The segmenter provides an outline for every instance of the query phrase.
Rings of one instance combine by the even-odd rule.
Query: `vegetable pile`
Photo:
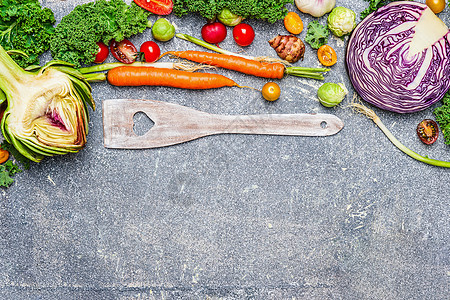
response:
[[[149,26],[148,19],[150,12],[136,5],[134,2],[128,5],[122,0],[99,0],[83,4],[78,6],[61,20],[57,26],[55,32],[50,41],[50,48],[53,58],[65,61],[73,64],[77,67],[80,67],[82,63],[89,64],[94,62],[98,47],[96,43],[101,41],[107,44],[112,40],[120,41],[135,34],[143,32]]]
[[[390,3],[363,20],[355,29],[348,43],[346,61],[349,77],[355,89],[364,100],[380,108],[400,113],[411,113],[425,109],[441,99],[450,87],[450,63],[449,30],[445,24],[424,4],[408,1]]]
[[[24,55],[15,55],[14,59],[20,66],[25,67],[31,64],[39,64],[38,56],[49,49],[49,40],[54,31],[54,27],[55,19],[52,11],[47,8],[42,8],[38,0],[0,0],[0,45],[6,50],[20,50]]]
[[[174,0],[174,13],[180,17],[190,13],[197,13],[209,20],[213,19],[222,12],[222,10],[227,9],[234,14],[243,18],[262,19],[267,21],[273,23],[284,18],[288,12],[285,5],[294,1],[290,0],[214,0],[216,1],[208,0]]]

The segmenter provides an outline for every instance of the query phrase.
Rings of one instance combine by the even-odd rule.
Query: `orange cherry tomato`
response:
[[[295,34],[300,34],[303,30],[303,23],[300,17],[297,13],[293,12],[289,12],[284,19],[284,23],[285,27],[290,33]]]
[[[279,86],[277,83],[273,82],[269,82],[265,84],[262,89],[262,94],[265,100],[266,99],[268,101],[273,101],[277,100],[280,96],[281,91]]]
[[[317,52],[318,58],[322,65],[326,66],[330,66],[334,65],[337,61],[337,56],[335,50],[331,47],[327,45],[324,45],[320,47]]]
[[[9,152],[6,150],[0,148],[0,164],[6,162],[8,160],[9,156]]]
[[[426,4],[435,14],[439,13],[443,11],[445,7],[445,0],[426,0]]]

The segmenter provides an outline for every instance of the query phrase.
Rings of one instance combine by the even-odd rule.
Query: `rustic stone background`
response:
[[[275,103],[266,103],[258,93],[245,89],[227,88],[211,91],[189,91],[166,88],[116,88],[104,83],[93,83],[93,92],[98,108],[91,116],[88,146],[78,154],[47,159],[16,176],[16,184],[0,191],[0,299],[438,299],[447,299],[449,278],[449,171],[417,162],[397,150],[371,121],[345,108],[354,93],[347,78],[343,59],[346,42],[330,36],[330,44],[338,51],[339,61],[326,78],[326,82],[344,82],[351,92],[340,107],[327,110],[316,101],[316,91],[322,82],[291,77],[280,80],[283,96]],[[345,127],[338,135],[323,138],[238,135],[211,136],[176,146],[149,150],[110,150],[103,147],[101,100],[111,98],[146,98],[176,103],[213,113],[231,114],[323,112],[335,114],[345,122]],[[420,154],[450,161],[450,149],[441,139],[431,147],[424,146],[416,137],[415,127],[423,118],[433,118],[432,108],[418,113],[402,115],[376,110],[382,120],[400,141]],[[275,54],[266,41],[278,34],[287,34],[281,21],[272,25],[261,21],[249,20],[256,32],[255,42],[244,50],[235,45],[230,30],[222,48],[257,56]],[[194,14],[181,19],[171,15],[167,18],[176,24],[178,31],[199,37],[204,20]],[[55,12],[58,21],[76,5],[86,1],[53,1],[42,2]],[[267,80],[223,70],[216,70],[245,85],[261,87]],[[178,49],[201,49],[185,41],[174,39],[161,45],[162,51]],[[359,14],[369,3],[360,0],[338,0],[336,5],[350,7]],[[313,51],[308,45],[304,61],[296,64],[303,66],[320,66]],[[149,30],[130,39],[137,45],[152,38]],[[440,15],[448,25],[449,7]],[[313,18],[300,13],[306,25]],[[298,36],[304,39],[306,30]]]

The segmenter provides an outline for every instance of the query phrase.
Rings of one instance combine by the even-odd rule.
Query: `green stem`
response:
[[[106,74],[104,73],[94,73],[92,74],[83,74],[84,78],[89,82],[96,82],[105,81],[106,79]]]
[[[288,67],[284,70],[286,74],[294,76],[310,78],[314,79],[323,80],[324,78],[323,72],[327,72],[331,69],[321,68],[316,68],[296,67]]]
[[[4,92],[6,94],[13,94],[16,90],[20,89],[20,82],[27,79],[25,78],[31,75],[30,73],[22,69],[10,56],[4,49],[4,48],[0,46],[0,87]]]
[[[245,55],[241,55],[221,48],[211,44],[204,41],[188,35],[187,34],[177,33],[175,36],[181,39],[183,39],[203,47],[216,52],[228,55],[231,55],[241,57],[248,59],[254,59],[254,57],[249,56]]]
[[[373,119],[375,123],[383,132],[394,145],[400,150],[411,157],[419,161],[432,165],[442,167],[450,168],[450,162],[432,159],[428,158],[429,157],[422,156],[416,153],[405,146],[393,136],[393,135],[385,126],[377,116]]]
[[[96,65],[91,66],[78,69],[82,74],[85,74],[98,72],[107,71],[117,67],[124,66],[130,66],[151,67],[155,67],[174,68],[174,63],[166,62],[147,63],[145,62],[136,62],[129,64],[127,64],[119,62],[115,62],[113,63],[107,63]]]

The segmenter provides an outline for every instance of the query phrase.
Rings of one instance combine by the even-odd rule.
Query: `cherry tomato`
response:
[[[168,15],[172,12],[173,8],[173,1],[171,0],[134,0],[135,3],[139,6],[155,14],[160,15]]]
[[[265,84],[262,89],[262,94],[265,100],[266,99],[268,101],[273,101],[277,100],[280,96],[281,91],[279,86],[277,83],[273,82],[269,82]]]
[[[97,44],[99,48],[97,53],[95,57],[94,63],[101,63],[105,61],[109,54],[109,50],[107,46],[102,42],[97,42]]]
[[[422,142],[428,145],[432,144],[437,140],[439,131],[438,130],[438,126],[436,122],[430,119],[426,119],[421,122],[418,125],[416,130],[419,137]]]
[[[119,42],[112,40],[110,43],[110,50],[114,57],[118,60],[123,63],[129,64],[133,63],[136,59],[137,55],[137,49],[129,40],[125,39]]]
[[[140,51],[144,56],[146,62],[154,62],[159,58],[160,54],[160,47],[155,42],[151,41],[147,41],[143,43],[140,48]]]
[[[245,23],[240,23],[233,28],[233,36],[236,43],[241,46],[246,46],[250,45],[253,41],[255,37],[255,33],[252,27],[249,25]]]
[[[335,50],[331,47],[327,45],[322,45],[317,51],[318,58],[321,64],[325,66],[330,66],[334,65],[337,61],[337,56]]]
[[[426,4],[435,14],[439,13],[443,11],[445,7],[445,0],[426,0]]]
[[[293,12],[289,12],[284,19],[284,23],[285,27],[290,33],[295,34],[300,34],[303,30],[303,23],[300,17],[297,13]]]

